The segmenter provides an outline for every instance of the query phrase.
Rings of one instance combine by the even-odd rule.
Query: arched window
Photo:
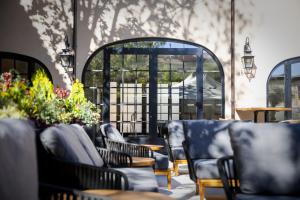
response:
[[[85,85],[86,96],[101,108],[103,122],[111,122],[124,133],[133,134],[154,134],[170,120],[191,119],[217,119],[224,116],[224,77],[222,67],[215,55],[205,47],[192,43],[172,39],[144,38],[122,41],[103,46],[91,55],[84,68],[82,80]]]
[[[279,112],[277,113],[271,113],[269,117],[271,121],[280,121],[286,119],[300,119],[300,57],[297,57],[283,61],[274,67],[269,76],[267,84],[267,105],[271,107],[291,107],[293,112],[286,112],[283,114]]]
[[[24,55],[13,53],[4,52],[0,52],[0,73],[7,72],[8,72],[12,69],[16,70],[20,75],[22,77],[30,81],[32,76],[36,70],[41,68],[42,69],[46,72],[50,80],[52,80],[51,74],[48,70],[45,65],[38,60],[34,58]]]

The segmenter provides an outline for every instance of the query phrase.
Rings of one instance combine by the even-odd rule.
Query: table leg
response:
[[[258,116],[258,111],[254,111],[254,123],[257,123],[258,118],[257,120]]]
[[[264,111],[264,119],[265,123],[268,122],[268,114],[269,112],[268,111]]]

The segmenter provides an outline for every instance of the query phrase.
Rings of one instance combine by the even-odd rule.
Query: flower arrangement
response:
[[[28,117],[27,113],[26,112],[22,110],[21,105],[23,105],[23,101],[22,96],[26,95],[27,89],[27,84],[25,80],[20,78],[21,77],[17,76],[15,72],[11,72],[11,73],[6,72],[0,75],[0,118],[10,117],[24,119]]]
[[[83,84],[76,80],[72,86],[71,92],[60,87],[55,88],[44,71],[38,70],[33,77],[31,87],[26,81],[11,73],[3,73],[0,78],[0,117],[7,117],[28,118],[34,120],[38,127],[47,126],[58,123],[78,123],[89,126],[98,123],[100,116],[100,110],[92,103],[87,100],[84,94]],[[13,116],[8,113],[15,113]]]

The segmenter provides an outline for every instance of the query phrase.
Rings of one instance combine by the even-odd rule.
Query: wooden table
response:
[[[140,167],[153,166],[155,164],[155,160],[154,158],[144,157],[132,157],[132,166],[135,167]]]
[[[236,111],[249,111],[254,113],[254,122],[257,123],[257,119],[258,119],[257,117],[259,112],[263,112],[264,114],[264,118],[265,122],[268,122],[268,112],[271,111],[276,111],[274,112],[283,111],[289,111],[293,110],[291,108],[279,107],[250,107],[248,108],[236,108]]]
[[[147,147],[151,149],[152,151],[156,151],[160,150],[165,146],[161,145],[149,144],[142,144],[142,145]]]
[[[106,196],[112,198],[112,200],[136,200],[134,199],[141,200],[174,200],[174,199],[165,195],[159,193],[151,192],[136,192],[130,191],[112,190],[105,190],[99,189],[101,190],[85,190],[84,192],[95,195],[99,195]]]

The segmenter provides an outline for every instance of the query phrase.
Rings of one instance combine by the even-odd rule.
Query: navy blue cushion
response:
[[[14,119],[2,119],[0,122],[0,187],[0,198],[7,200],[23,199],[27,199],[38,200],[38,186],[37,163],[36,148],[35,137],[35,133],[33,129],[26,120],[25,121]]]
[[[126,142],[122,135],[120,133],[115,127],[108,123],[106,124],[104,124],[100,126],[101,131],[104,136],[112,140],[120,142]]]
[[[186,160],[185,152],[184,151],[183,147],[175,147],[171,149],[172,151],[172,153],[174,160]]]
[[[168,125],[168,140],[171,147],[182,147],[182,142],[184,141],[184,137],[183,122],[178,120],[173,120],[175,121],[171,121]]]
[[[231,126],[229,130],[230,131],[231,141],[237,166],[238,174],[240,181],[240,187],[242,192],[248,194],[266,194],[289,195],[300,195],[300,124],[265,124],[243,123],[236,123]]]
[[[86,164],[94,166],[102,167],[104,163],[92,142],[86,133],[83,128],[78,125],[67,125],[62,124],[50,127],[43,131],[40,135],[41,142],[46,150],[57,158],[67,161],[78,163]]]
[[[280,196],[268,195],[270,196],[264,195],[257,195],[241,194],[237,194],[235,198],[235,200],[300,200],[300,197],[294,196]]]
[[[188,150],[187,150],[191,159],[209,159],[218,158],[229,155],[233,155],[232,149],[230,144],[230,140],[228,132],[228,128],[231,123],[235,122],[230,120],[231,121],[221,120],[223,121],[215,120],[185,120],[184,123],[184,130],[185,138]]]
[[[158,192],[158,184],[154,173],[152,168],[150,167],[146,167],[144,168],[113,168],[115,169],[124,173],[125,173],[128,178],[129,184],[129,188],[130,190],[139,191]]]
[[[169,165],[169,160],[168,156],[157,152],[154,152],[155,164],[155,169],[163,170],[167,170]]]
[[[220,178],[217,166],[217,159],[199,159],[193,161],[195,172],[197,177],[201,179],[218,179]]]

